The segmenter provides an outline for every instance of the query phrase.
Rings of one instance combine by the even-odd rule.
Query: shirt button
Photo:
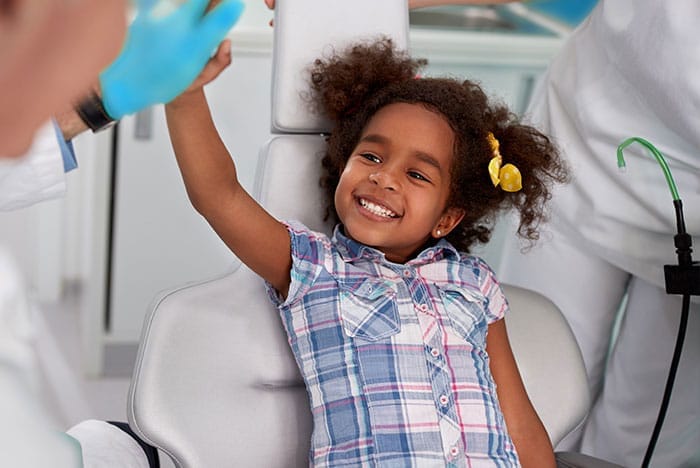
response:
[[[403,276],[406,277],[410,277],[411,275],[411,274],[410,270],[406,269],[404,270],[403,271]]]
[[[449,397],[445,395],[441,395],[439,398],[439,401],[442,406],[447,406],[447,405],[449,402]]]
[[[449,452],[452,457],[456,457],[459,453],[459,448],[456,446],[452,446],[454,447],[451,447]]]
[[[418,310],[419,310],[423,312],[427,312],[429,308],[427,304],[420,304],[417,306]]]
[[[432,356],[436,358],[440,356],[440,351],[436,348],[431,348],[430,353]]]

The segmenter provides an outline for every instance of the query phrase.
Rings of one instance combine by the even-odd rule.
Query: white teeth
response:
[[[396,213],[382,206],[368,201],[364,199],[360,199],[359,201],[362,206],[369,211],[376,215],[389,218],[396,217]]]

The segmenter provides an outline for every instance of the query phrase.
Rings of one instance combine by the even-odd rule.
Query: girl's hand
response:
[[[264,0],[265,2],[265,3],[269,9],[274,10],[275,6],[275,0]],[[269,22],[270,27],[273,27],[274,25],[274,20],[271,19]]]
[[[230,65],[232,60],[231,55],[231,43],[230,39],[224,39],[219,45],[215,54],[207,63],[201,72],[185,91],[176,98],[172,103],[176,104],[194,93],[198,92],[207,84],[211,82],[215,79]]]

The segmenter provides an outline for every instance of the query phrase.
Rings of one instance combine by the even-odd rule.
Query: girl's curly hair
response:
[[[328,198],[327,216],[337,217],[333,204],[334,195],[342,170],[357,144],[366,125],[378,110],[392,103],[419,104],[445,117],[455,134],[454,162],[451,168],[451,184],[449,205],[463,209],[465,213],[464,220],[446,237],[455,247],[467,253],[475,243],[488,242],[498,213],[514,208],[521,214],[518,235],[532,243],[539,238],[538,227],[546,218],[545,204],[551,197],[551,183],[568,181],[568,168],[549,138],[531,126],[523,125],[504,105],[491,103],[477,83],[446,78],[417,78],[417,72],[428,63],[420,59],[413,59],[395,48],[390,39],[382,38],[374,42],[353,45],[342,53],[316,60],[311,69],[312,104],[334,124],[323,161],[325,174],[321,182]],[[518,192],[510,193],[492,185],[487,167],[493,155],[487,136],[490,131],[499,142],[504,162],[516,165],[522,174],[523,188]]]

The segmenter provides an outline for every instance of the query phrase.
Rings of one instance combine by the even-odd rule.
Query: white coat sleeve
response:
[[[77,441],[58,429],[40,396],[39,375],[34,347],[35,330],[33,320],[34,312],[19,274],[8,253],[0,248],[0,396],[0,467],[37,468],[43,467],[73,468],[82,467],[81,447]]]
[[[136,440],[120,429],[103,421],[87,420],[75,425],[66,433],[60,429],[42,391],[43,380],[36,342],[40,337],[37,312],[10,254],[0,246],[0,467],[25,468],[103,468],[108,467],[149,468],[149,462],[144,451]]]
[[[44,200],[60,197],[65,191],[65,174],[62,154],[52,123],[48,122],[36,134],[32,146],[26,154],[18,159],[14,158],[0,158],[0,212],[25,207]]]

